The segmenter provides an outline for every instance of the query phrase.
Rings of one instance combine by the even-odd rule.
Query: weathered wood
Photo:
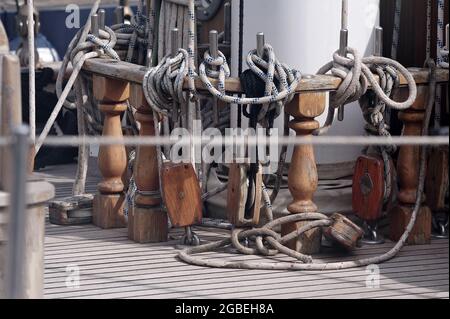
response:
[[[227,214],[229,222],[236,227],[257,227],[260,221],[260,216],[262,192],[262,168],[260,167],[256,176],[255,187],[255,201],[249,216],[246,216],[246,206],[248,195],[248,175],[247,173],[249,165],[248,163],[240,164],[244,161],[236,161],[230,165],[229,172],[227,199]]]
[[[168,238],[168,218],[166,213],[162,211],[159,178],[159,171],[156,146],[138,146],[136,154],[136,159],[134,167],[134,178],[136,183],[137,191],[134,204],[129,214],[128,225],[128,237],[132,240],[139,243],[160,242],[165,242]],[[155,127],[153,113],[143,94],[142,87],[138,85],[132,85],[131,98],[130,102],[137,110],[135,116],[136,120],[140,125],[140,136],[144,138],[150,136],[155,136]]]
[[[161,172],[162,182],[164,201],[173,226],[179,228],[195,225],[201,223],[202,217],[202,210],[201,191],[199,182],[192,164],[186,163],[175,164],[171,162],[167,162],[163,164]]]
[[[131,82],[141,84],[147,70],[145,67],[124,62],[121,62],[109,59],[91,59],[85,62],[83,69],[89,72],[111,78],[120,79]],[[306,78],[302,79],[296,90],[297,93],[316,91],[335,91],[343,81],[339,78],[328,75],[315,75],[310,78]],[[414,78],[418,84],[425,84],[429,82],[429,70],[425,69],[413,69],[412,72]],[[226,79],[226,89],[230,94],[237,93],[243,93],[239,79],[235,78]],[[438,83],[448,82],[449,76],[448,70],[443,70],[439,69],[436,74]],[[200,79],[196,79],[196,86],[199,91],[207,91],[206,87]],[[400,76],[400,86],[406,86],[406,80]],[[211,79],[213,85],[217,86],[217,80]],[[188,84],[185,80],[185,88],[188,89]]]
[[[288,175],[288,181],[289,189],[293,197],[293,201],[288,207],[288,211],[293,214],[312,213],[317,212],[318,208],[313,201],[313,197],[318,187],[318,176],[313,145],[301,145],[295,147]],[[313,131],[320,127],[319,123],[314,119],[324,112],[326,104],[326,93],[304,93],[296,96],[286,107],[286,112],[295,118],[289,124],[290,128],[294,130],[298,135],[303,137],[312,136]],[[314,254],[320,251],[322,232],[320,228],[304,233],[298,240],[294,240],[288,244],[289,247],[305,254]],[[282,235],[286,235],[302,227],[306,222],[301,222],[282,225]]]
[[[448,190],[449,176],[448,161],[449,163],[449,152],[448,148],[433,148],[430,153],[427,178],[426,189],[427,205],[431,208],[433,212],[440,212],[446,210],[446,195]]]
[[[356,248],[359,239],[363,238],[364,231],[354,223],[347,218],[340,214],[333,214],[330,219],[333,220],[333,224],[325,229],[324,235],[331,240],[337,243],[344,248],[348,250],[352,250]]]
[[[419,181],[420,158],[421,146],[401,146],[399,154],[397,167],[399,186],[398,202],[397,206],[392,208],[389,214],[391,222],[390,236],[392,240],[397,240],[401,237],[405,230],[406,225],[409,223],[412,211],[417,198],[417,193]],[[429,90],[427,86],[419,86],[417,99],[412,107],[408,110],[400,113],[399,117],[404,123],[403,136],[421,136]],[[409,244],[428,244],[431,240],[432,217],[430,209],[424,204],[420,210],[416,226],[408,241]],[[404,90],[399,90],[398,95],[405,95]],[[426,201],[424,196],[423,202]]]
[[[10,136],[13,126],[20,124],[22,122],[21,95],[21,87],[20,64],[17,56],[11,55],[3,55],[0,59],[0,73],[0,80],[1,78],[0,87],[0,136]],[[0,190],[6,190],[6,184],[11,170],[10,165],[12,160],[9,158],[10,154],[6,149],[6,147],[0,147]]]
[[[382,159],[366,156],[361,156],[357,161],[353,179],[352,202],[353,212],[365,221],[375,221],[382,217],[382,211],[383,207],[385,186],[384,175],[384,164]]]
[[[94,205],[93,220],[95,225],[104,228],[125,227],[126,225],[123,211],[124,203],[124,184],[122,179],[127,169],[127,157],[124,145],[101,145],[99,151],[99,169],[103,179],[98,185],[98,192],[94,201]],[[106,78],[98,76],[94,76],[93,80],[94,88],[94,96],[100,102],[99,109],[103,112],[105,116],[103,128],[103,136],[119,138],[123,137],[121,121],[121,114],[126,111],[127,107],[126,102],[130,95],[129,84],[126,82]]]

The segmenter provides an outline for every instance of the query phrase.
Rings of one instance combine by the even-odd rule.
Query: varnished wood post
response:
[[[152,146],[140,146],[137,148],[136,159],[134,169],[134,177],[137,188],[134,205],[130,212],[129,217],[128,234],[130,239],[139,243],[160,242],[164,242],[168,240],[168,216],[161,208],[161,199],[157,153],[156,147]],[[153,113],[144,96],[140,86],[132,86],[132,104],[137,106],[136,120],[140,123],[140,136],[144,138],[151,136],[155,136],[155,127]]]
[[[100,171],[103,179],[98,185],[98,192],[94,200],[93,221],[95,225],[105,229],[112,228],[121,228],[126,226],[123,210],[125,198],[124,191],[124,184],[122,180],[127,168],[127,159],[126,150],[124,145],[102,145],[99,149],[99,155],[98,162]],[[121,116],[127,109],[126,101],[128,100],[130,93],[128,82],[110,79],[94,75],[93,79],[94,85],[94,93],[95,97],[99,102],[99,109],[105,116],[103,127],[103,137],[123,138],[121,120]]]
[[[417,197],[418,182],[419,178],[420,158],[421,146],[401,146],[399,155],[397,171],[400,190],[398,196],[398,203],[390,212],[391,227],[390,236],[392,241],[398,241],[404,232],[406,227],[410,220],[411,216]],[[400,112],[399,117],[404,123],[403,136],[421,136],[423,124],[425,119],[425,110],[429,92],[428,87],[422,86],[418,86],[418,96],[413,106],[408,111]],[[425,204],[421,207],[416,224],[408,240],[408,244],[414,245],[430,243],[431,239],[432,217],[431,211]],[[404,90],[400,90],[400,95],[405,94]],[[424,196],[423,202],[426,201]]]
[[[313,202],[313,197],[318,187],[318,174],[315,160],[314,149],[312,145],[301,145],[295,147],[290,167],[288,178],[289,189],[293,197],[293,201],[288,207],[289,212],[293,214],[314,213],[318,211],[317,205]],[[326,104],[326,93],[309,93],[297,95],[286,107],[286,112],[294,118],[289,125],[299,136],[311,136],[314,131],[320,127],[319,123],[314,119],[324,112]],[[305,254],[314,254],[320,251],[322,233],[320,229],[316,229],[306,233],[299,239],[288,243],[289,247]],[[298,223],[287,224],[282,227],[282,235],[286,235],[302,227],[306,223],[300,222]]]

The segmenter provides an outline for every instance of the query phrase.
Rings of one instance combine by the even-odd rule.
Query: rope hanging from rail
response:
[[[240,230],[234,230],[229,238],[200,246],[184,249],[178,254],[178,258],[186,263],[203,267],[239,269],[278,270],[301,271],[314,271],[337,270],[368,266],[372,264],[379,264],[394,258],[404,246],[415,225],[422,202],[426,175],[427,148],[423,147],[420,157],[420,163],[419,184],[416,201],[411,218],[401,238],[391,250],[379,256],[352,261],[328,263],[314,263],[311,256],[303,255],[284,246],[285,243],[296,238],[307,231],[320,227],[330,227],[334,221],[334,217],[330,218],[321,214],[301,214],[284,217],[269,223],[261,228],[244,231]],[[283,253],[299,261],[290,263],[286,262],[236,262],[221,260],[205,259],[195,255],[231,246],[243,254],[252,255],[273,256],[279,253]],[[436,64],[430,59],[427,63],[430,69],[430,92],[423,129],[425,135],[428,131],[434,103],[436,88]],[[305,226],[283,237],[272,230],[276,227],[288,223],[302,221],[310,221]],[[256,248],[248,248],[239,243],[245,239],[254,243]]]
[[[342,82],[337,91],[331,94],[328,114],[326,122],[323,128],[319,129],[315,134],[318,135],[326,133],[333,123],[335,114],[335,109],[343,107],[347,104],[357,101],[368,92],[369,85],[379,100],[387,107],[398,110],[405,110],[411,107],[417,96],[417,86],[411,73],[397,61],[388,58],[376,56],[362,57],[358,51],[348,46],[345,51],[347,56],[341,56],[337,50],[334,54],[333,60],[322,67],[317,74],[326,74],[330,72],[334,76],[341,78]],[[401,74],[406,80],[408,85],[409,93],[407,100],[400,102],[392,100],[384,91],[380,84],[375,77],[371,70],[377,66],[381,66],[388,69],[394,73],[396,78]]]

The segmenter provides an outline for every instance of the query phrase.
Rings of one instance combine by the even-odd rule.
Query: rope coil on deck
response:
[[[230,75],[229,68],[223,53],[219,52],[219,57],[215,60],[209,52],[205,52],[204,60],[199,68],[199,75],[201,80],[213,96],[229,104],[251,105],[260,104],[264,105],[264,111],[259,116],[261,119],[276,103],[279,107],[283,103],[290,101],[294,97],[295,91],[302,77],[300,72],[280,62],[276,57],[272,47],[267,43],[264,47],[264,51],[269,60],[266,61],[257,55],[257,50],[250,51],[247,57],[247,65],[259,78],[265,82],[266,86],[265,96],[257,98],[244,98],[226,95],[225,81]],[[209,76],[218,80],[218,88],[215,88],[208,77]],[[214,71],[214,67],[219,67],[219,71]],[[275,79],[279,82],[278,87],[275,83]]]

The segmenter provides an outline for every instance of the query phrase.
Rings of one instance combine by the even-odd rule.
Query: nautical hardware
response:
[[[333,60],[321,68],[317,73],[320,74],[326,74],[330,71],[333,75],[342,79],[342,83],[337,91],[330,96],[330,100],[328,114],[325,125],[314,133],[317,135],[321,135],[326,133],[332,125],[335,115],[335,109],[358,100],[366,94],[370,84],[372,90],[378,98],[380,105],[398,110],[405,110],[411,107],[416,99],[417,95],[417,86],[410,72],[397,61],[379,56],[362,57],[356,49],[347,46],[343,51],[343,46],[346,42],[347,33],[345,28],[348,24],[347,10],[348,6],[348,0],[342,0],[343,7],[341,34],[341,42],[340,49],[333,54]],[[408,96],[406,100],[402,102],[397,102],[390,98],[383,89],[375,78],[371,69],[375,68],[381,65],[392,74],[394,78],[398,78],[399,74],[405,77],[408,83]],[[341,109],[341,119],[343,114]]]
[[[325,229],[324,234],[327,238],[336,242],[346,249],[350,250],[354,249],[357,245],[359,239],[361,239],[364,234],[363,230],[347,218],[342,215],[338,214],[333,214],[330,218],[333,222],[330,226]]]
[[[380,244],[384,243],[384,239],[377,233],[378,227],[377,222],[383,215],[384,209],[389,209],[387,205],[393,197],[394,181],[394,165],[391,157],[396,151],[396,147],[389,147],[381,146],[374,148],[368,148],[364,151],[366,155],[359,158],[356,165],[353,181],[353,210],[364,222],[365,235],[362,242],[366,244]],[[365,128],[368,135],[381,136],[390,136],[389,128],[385,118],[388,111],[386,104],[379,100],[375,94],[368,91],[359,101],[365,119],[367,123]],[[387,97],[391,96],[394,86],[397,81],[397,76],[393,70],[379,66],[373,66],[372,71],[380,75],[381,81],[380,85]],[[383,48],[383,29],[378,26],[375,30],[375,56],[382,56]]]
[[[171,33],[172,41],[172,52],[166,56],[156,67],[148,69],[143,82],[143,89],[146,100],[154,112],[154,118],[161,117],[166,131],[169,127],[169,122],[175,127],[187,126],[184,122],[187,114],[186,110],[188,101],[184,95],[183,88],[184,78],[189,75],[190,65],[190,59],[188,51],[178,48],[179,30],[174,28]],[[162,193],[167,212],[174,227],[186,227],[186,234],[182,240],[183,244],[195,245],[199,243],[198,237],[193,232],[190,226],[201,223],[203,206],[201,198],[201,188],[194,167],[192,163],[175,164],[168,161],[164,162],[160,148],[158,147],[158,158],[160,170]],[[156,136],[160,131],[156,129]],[[155,122],[155,128],[159,124]]]
[[[57,225],[63,225],[68,226],[89,224],[92,223],[92,212],[94,195],[86,194],[84,195],[76,196],[50,202],[49,209],[49,215],[50,223]]]
[[[215,17],[222,6],[223,2],[223,0],[196,0],[197,12],[198,20],[201,21],[208,21],[214,18]]]
[[[228,219],[235,227],[257,227],[259,223],[260,219],[262,188],[262,168],[260,166],[258,171],[254,180],[249,180],[248,171],[250,164],[248,160],[237,159],[234,163],[230,165],[229,172],[227,203]],[[255,183],[250,188],[249,183]],[[250,200],[251,204],[247,205]]]
[[[420,153],[420,159],[417,194],[409,221],[405,227],[404,232],[394,247],[386,253],[376,257],[353,261],[317,264],[313,262],[312,258],[285,248],[282,244],[293,239],[310,230],[319,227],[324,227],[332,225],[332,221],[323,215],[317,214],[296,214],[281,218],[269,223],[260,229],[254,229],[243,232],[242,230],[235,231],[230,238],[225,239],[221,241],[183,250],[179,253],[178,257],[186,263],[199,266],[206,267],[238,269],[281,270],[289,270],[293,271],[310,270],[322,271],[327,270],[337,270],[363,267],[374,264],[378,264],[390,260],[395,257],[404,246],[412,233],[421,208],[421,204],[423,200],[423,195],[426,171],[426,153],[424,147]],[[227,261],[223,259],[219,261],[202,259],[193,255],[210,251],[231,245],[231,244],[241,252],[247,254],[253,254],[258,253],[264,255],[273,255],[282,252],[304,263],[276,263],[258,262],[256,263]],[[271,231],[275,228],[286,223],[293,223],[314,220],[301,228],[281,238],[278,234]],[[253,236],[257,236],[256,241],[257,249],[249,249],[239,244],[239,240]],[[423,133],[428,131],[431,116],[431,111],[433,103],[431,98],[428,105],[423,131]],[[264,247],[264,242],[262,236],[264,236],[265,242],[278,250],[276,251],[271,251]],[[435,76],[433,76],[433,68],[431,64],[431,80],[435,85]]]
[[[398,164],[397,168],[399,184],[398,204],[389,211],[390,223],[390,238],[395,241],[403,237],[402,230],[414,214],[418,212],[414,228],[406,240],[408,244],[415,245],[428,244],[431,240],[431,234],[432,214],[430,209],[424,204],[422,180],[425,185],[426,173],[427,153],[416,146],[402,146],[399,151]],[[402,111],[398,116],[405,124],[403,136],[422,136],[428,135],[431,116],[435,100],[435,96],[437,83],[436,78],[436,64],[432,59],[426,62],[430,69],[430,81],[429,87],[419,87],[418,96],[415,102],[409,110]],[[406,94],[404,91],[400,90],[398,94]],[[418,160],[420,156],[420,165]],[[415,205],[413,210],[412,205]]]
[[[177,164],[170,162],[165,162],[162,167],[161,173],[163,192],[163,197],[167,211],[173,226],[177,228],[187,227],[201,223],[202,215],[202,209],[201,192],[196,174],[191,163],[183,163]]]

